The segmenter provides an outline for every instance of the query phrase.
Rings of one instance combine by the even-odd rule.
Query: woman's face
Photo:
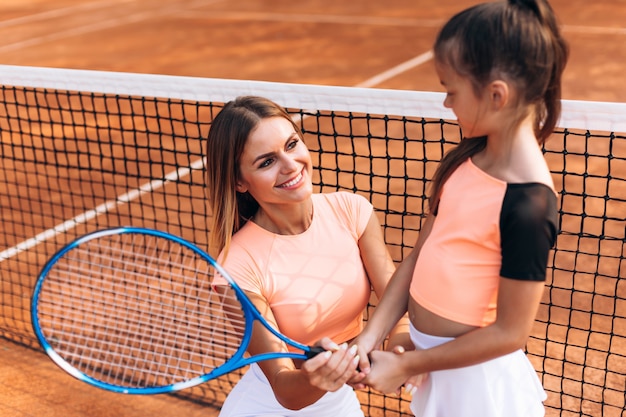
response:
[[[237,191],[242,193],[249,192],[260,205],[271,204],[297,203],[308,199],[312,193],[312,163],[309,151],[298,135],[289,121],[282,117],[273,117],[262,120],[249,136],[240,159],[240,177],[237,183]]]

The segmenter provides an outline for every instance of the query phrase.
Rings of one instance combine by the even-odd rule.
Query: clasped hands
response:
[[[310,384],[325,391],[336,391],[346,383],[356,389],[363,389],[368,386],[385,394],[400,394],[403,386],[407,393],[413,394],[417,388],[425,379],[426,375],[407,375],[404,371],[404,362],[401,357],[405,354],[405,349],[401,346],[397,346],[391,351],[371,350],[355,345],[350,346],[346,343],[339,345],[327,338],[323,338],[318,344],[327,351],[303,363],[302,369],[308,376]]]

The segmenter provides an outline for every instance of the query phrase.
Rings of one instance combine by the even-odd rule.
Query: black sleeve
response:
[[[504,198],[500,220],[500,226],[502,253],[502,263],[500,274],[503,277],[521,280],[540,281],[545,281],[548,255],[556,240],[558,219],[555,194],[550,188],[543,184],[509,184]]]

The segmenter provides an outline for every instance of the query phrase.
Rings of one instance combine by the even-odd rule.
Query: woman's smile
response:
[[[288,181],[281,184],[277,185],[277,188],[290,188],[300,183],[303,178],[303,172],[301,171],[296,177]]]

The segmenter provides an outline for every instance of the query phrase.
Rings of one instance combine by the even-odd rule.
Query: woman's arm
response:
[[[350,349],[345,343],[340,347],[328,340],[321,345],[329,351],[307,361],[307,370],[298,369],[292,359],[285,358],[262,361],[258,363],[268,380],[279,403],[288,409],[297,410],[314,403],[327,392],[339,389],[356,371],[357,362],[355,349]],[[263,326],[255,323],[248,351],[252,355],[267,352],[287,351],[286,345]],[[278,328],[276,321],[269,305],[264,298],[256,294],[247,293],[251,300],[271,326]]]
[[[392,275],[396,268],[387,248],[379,221],[375,213],[373,212],[366,228],[359,241],[359,245],[361,256],[364,266],[377,299],[380,301]],[[405,314],[397,322],[393,328],[389,332],[389,350],[398,345],[408,350],[413,348],[408,336],[409,326],[408,318]]]
[[[368,354],[379,346],[393,329],[402,317],[406,314],[409,300],[409,288],[413,272],[420,250],[429,234],[434,220],[434,216],[429,215],[423,225],[415,246],[411,252],[403,260],[390,279],[386,282],[379,277],[373,285],[379,299],[378,303],[373,313],[370,317],[363,331],[355,341],[359,348],[358,352],[360,359],[359,368],[366,374],[369,370]],[[371,258],[366,254],[380,252],[379,244],[375,243],[378,239],[383,240],[382,231],[376,219],[370,221],[366,232],[361,239],[363,261],[369,274],[369,269],[376,260],[380,260],[380,256]],[[403,345],[407,343],[408,338],[404,335],[400,337]],[[398,323],[402,326],[408,327],[408,320]],[[390,257],[385,246],[382,253]],[[374,220],[377,227],[370,227]]]

